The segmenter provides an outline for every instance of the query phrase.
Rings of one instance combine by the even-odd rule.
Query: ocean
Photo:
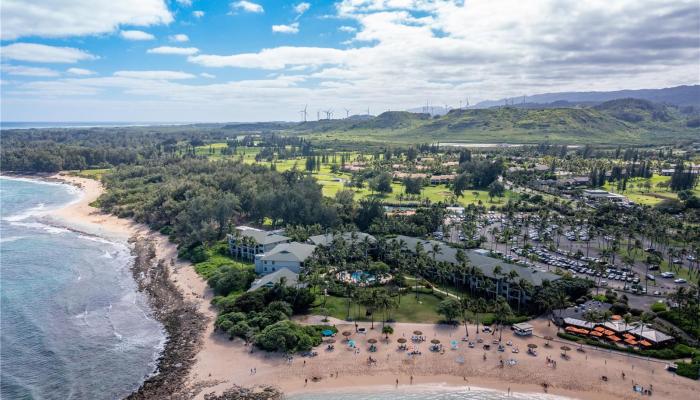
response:
[[[118,240],[73,231],[50,220],[51,210],[80,198],[78,190],[69,185],[20,179],[0,178],[0,332],[0,399],[119,399],[136,389],[146,377],[154,371],[165,337],[161,324],[152,318],[145,296],[137,291],[129,267],[132,258],[128,245]]]
[[[414,400],[513,400],[564,400],[568,398],[538,393],[514,393],[509,395],[504,392],[480,388],[459,388],[448,386],[424,385],[416,385],[408,387],[401,387],[397,389],[390,387],[365,388],[352,391],[317,392],[287,396],[286,400]]]

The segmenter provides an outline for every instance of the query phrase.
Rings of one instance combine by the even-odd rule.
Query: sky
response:
[[[700,2],[696,0],[318,0],[296,1],[266,0],[1,0],[0,5],[0,115],[3,121],[57,121],[206,122],[300,120],[306,106],[308,119],[315,119],[319,110],[333,110],[334,117],[405,109],[426,104],[456,106],[483,100],[550,92],[657,88],[700,83]]]

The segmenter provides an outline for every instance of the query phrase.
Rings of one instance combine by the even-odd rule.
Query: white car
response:
[[[680,278],[679,279],[675,279],[674,282],[678,284],[682,284],[688,282],[684,279]]]
[[[661,277],[666,278],[673,278],[674,276],[675,275],[671,272],[662,272],[660,275]]]

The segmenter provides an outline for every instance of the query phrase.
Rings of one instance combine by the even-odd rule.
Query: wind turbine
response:
[[[331,109],[327,110],[323,112],[326,114],[326,119],[329,120],[330,120],[333,114],[333,110]]]
[[[344,108],[344,109],[346,113],[346,119],[349,118],[350,109]]]
[[[303,121],[303,122],[307,122],[307,109],[308,105],[309,104],[305,105],[304,109],[298,112],[302,115]]]
[[[320,121],[320,112],[322,111],[318,110],[317,111],[317,121]]]

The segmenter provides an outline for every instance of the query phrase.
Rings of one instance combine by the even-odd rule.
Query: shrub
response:
[[[309,350],[314,346],[321,344],[321,337],[315,326],[307,326],[303,327],[290,321],[284,320],[268,326],[261,332],[255,336],[255,344],[262,349],[269,351],[289,352],[304,351]]]
[[[659,302],[652,304],[651,309],[652,312],[658,313],[664,311],[666,311],[666,306],[664,303],[660,303]]]

